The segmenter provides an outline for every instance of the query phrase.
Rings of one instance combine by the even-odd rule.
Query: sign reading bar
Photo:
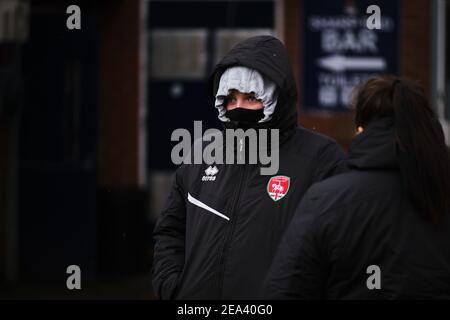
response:
[[[323,0],[305,0],[303,10],[303,65],[300,71],[300,78],[302,82],[302,108],[309,110],[348,111],[350,94],[354,87],[376,74],[397,73],[398,49],[399,45],[398,30],[399,21],[398,16],[398,0],[386,0],[382,1],[366,0],[356,0],[352,1],[338,0],[333,1]],[[380,9],[381,29],[368,29],[367,20],[371,15],[365,12],[370,5],[377,5]]]

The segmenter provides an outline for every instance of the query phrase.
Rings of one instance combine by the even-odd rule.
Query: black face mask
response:
[[[251,123],[256,123],[264,117],[264,109],[253,110],[241,108],[237,108],[232,110],[226,111],[225,116],[229,118],[231,121],[235,121]]]

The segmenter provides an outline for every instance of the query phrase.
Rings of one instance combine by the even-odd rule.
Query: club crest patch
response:
[[[286,176],[273,176],[269,181],[267,185],[267,191],[268,195],[273,199],[271,200],[277,201],[281,199],[288,193],[290,185],[290,178]]]

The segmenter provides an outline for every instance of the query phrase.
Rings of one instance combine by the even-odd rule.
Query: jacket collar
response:
[[[399,169],[399,163],[396,154],[394,120],[391,118],[382,118],[373,121],[368,125],[362,133],[355,137],[351,144],[349,151],[348,159],[347,163],[350,168],[359,169]]]

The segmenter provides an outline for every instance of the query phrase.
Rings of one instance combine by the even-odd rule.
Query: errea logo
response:
[[[202,181],[215,181],[216,177],[215,175],[220,171],[218,169],[215,165],[214,167],[210,166],[205,170],[205,174],[202,178]]]

